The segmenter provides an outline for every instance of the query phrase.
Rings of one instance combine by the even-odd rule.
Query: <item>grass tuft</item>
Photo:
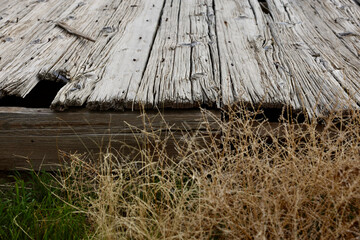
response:
[[[61,188],[50,173],[39,173],[33,172],[21,174],[17,172],[12,177],[12,182],[8,180],[0,186],[0,239],[81,239],[86,238],[88,229],[87,218],[85,214],[76,212],[65,192]]]
[[[138,142],[146,142],[138,151],[137,158],[130,161],[125,157],[110,150],[93,159],[90,155],[64,154],[68,164],[59,182],[67,193],[87,214],[94,229],[94,237],[101,239],[356,239],[360,236],[360,115],[355,112],[346,116],[333,114],[325,119],[311,119],[298,124],[296,120],[283,119],[277,127],[263,119],[259,120],[256,114],[243,108],[226,111],[226,121],[217,118],[204,109],[204,118],[200,128],[208,131],[183,132],[181,138],[176,137],[173,131],[154,131],[146,125],[142,130],[145,137]],[[175,141],[176,157],[167,153],[166,149],[169,139]],[[209,123],[208,118],[215,118],[216,126]]]

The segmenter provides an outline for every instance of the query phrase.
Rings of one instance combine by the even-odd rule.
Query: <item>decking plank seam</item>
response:
[[[304,109],[311,116],[319,116],[331,110],[341,110],[351,107],[357,108],[360,103],[360,19],[360,8],[356,0],[311,1],[267,0],[228,1],[218,0],[148,0],[60,1],[50,0],[36,2],[22,1],[17,5],[12,1],[5,1],[0,8],[0,96],[13,95],[24,97],[36,86],[42,76],[56,72],[66,73],[64,77],[70,80],[58,93],[52,104],[52,108],[60,110],[76,106],[86,106],[91,109],[109,110],[114,109],[135,109],[143,105],[148,108],[159,107],[168,108],[192,108],[203,104],[218,107],[234,104],[239,101],[254,105],[273,108],[288,106],[296,110]],[[75,30],[93,38],[95,43],[77,37],[54,26],[58,21],[63,21]]]

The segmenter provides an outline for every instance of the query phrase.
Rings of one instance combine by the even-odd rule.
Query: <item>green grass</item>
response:
[[[77,213],[70,201],[67,197],[66,193],[61,190],[51,174],[46,173],[37,174],[33,172],[25,176],[15,172],[12,183],[2,184],[0,187],[0,239],[82,239],[87,237],[88,225],[85,214]],[[70,203],[66,203],[62,200],[68,200]]]

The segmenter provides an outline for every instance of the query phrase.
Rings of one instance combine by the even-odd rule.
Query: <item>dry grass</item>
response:
[[[61,180],[62,185],[79,200],[92,222],[96,238],[103,239],[360,239],[360,115],[354,112],[345,118],[333,115],[322,121],[321,125],[309,122],[299,125],[285,120],[282,126],[274,130],[269,130],[267,121],[256,121],[253,113],[241,108],[228,113],[228,121],[216,120],[219,131],[214,132],[207,119],[212,118],[211,113],[204,111],[204,121],[201,126],[209,130],[192,133],[184,132],[182,140],[177,141],[176,148],[178,152],[176,158],[167,155],[165,145],[174,137],[170,131],[155,132],[147,128],[143,129],[147,147],[140,149],[136,160],[128,161],[115,151],[110,151],[101,154],[95,159],[87,155],[65,155],[69,163],[66,173]]]

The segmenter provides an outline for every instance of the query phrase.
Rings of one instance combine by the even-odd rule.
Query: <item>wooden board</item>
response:
[[[199,131],[206,133],[207,129],[214,132],[218,130],[215,119],[220,117],[220,111],[212,111],[213,117],[207,117],[209,124],[205,124],[202,112],[198,110],[176,111],[167,111],[162,114],[154,111],[143,115],[138,112],[122,113],[91,112],[84,110],[61,113],[57,113],[44,109],[10,108],[0,108],[0,171],[31,167],[29,163],[37,170],[42,164],[43,169],[48,169],[60,162],[59,151],[83,153],[96,153],[107,150],[110,145],[114,152],[120,152],[127,160],[131,160],[137,152],[133,152],[133,148],[142,149],[148,141],[155,140],[151,135],[152,133],[161,136],[166,136],[170,128],[175,139],[171,138],[165,148],[171,156],[176,153],[175,144],[185,136],[179,132],[184,131],[192,132]]]
[[[166,2],[161,19],[159,28],[144,75],[138,90],[135,104],[141,104],[151,106],[182,108],[197,106],[202,104],[215,105],[219,106],[220,89],[219,58],[216,40],[215,27],[215,18],[213,6],[211,0],[194,0],[186,1],[176,0]]]
[[[358,108],[360,101],[360,6],[356,0],[249,0],[245,1],[233,0],[115,0],[13,1],[4,0],[0,7],[0,96],[14,95],[22,97],[27,96],[40,80],[64,81],[66,85],[57,93],[52,104],[52,109],[63,110],[73,107],[84,106],[94,110],[136,109],[143,105],[147,108],[192,108],[203,104],[218,107],[228,106],[240,102],[267,108],[276,108],[288,106],[295,110],[305,110],[311,117],[320,116],[332,110],[341,111],[349,107]],[[69,30],[59,27],[61,21],[69,26]]]
[[[356,10],[360,9],[353,1],[345,1],[347,5],[343,5],[338,1],[310,1],[286,1],[280,4],[278,1],[272,1],[268,7],[272,10],[268,20],[274,39],[274,43],[277,47],[278,54],[282,56],[278,61],[279,67],[284,69],[289,73],[291,84],[301,104],[311,116],[318,116],[329,111],[345,109],[348,107],[359,107],[356,103],[360,103],[358,95],[359,87],[360,74],[359,70],[360,64],[359,58],[349,51],[340,37],[329,26],[329,22],[336,22],[336,15],[330,12],[334,11],[345,17],[344,12],[339,11],[343,7],[350,8]],[[331,13],[333,19],[327,19],[326,16],[320,16],[316,10],[322,8],[328,9],[327,15]],[[358,24],[355,31],[360,32],[360,27]],[[336,8],[336,4],[341,4]]]
[[[255,104],[262,103],[271,107],[276,107],[276,105],[290,105],[290,99],[291,89],[289,81],[282,72],[278,72],[274,63],[274,49],[271,44],[272,38],[271,33],[266,20],[266,16],[262,10],[259,1],[254,0],[246,1],[241,1],[231,0],[227,1],[215,0],[217,25],[217,31],[218,41],[221,63],[221,84],[223,102],[227,105],[239,101],[244,101],[248,103]],[[300,107],[294,104],[295,109]],[[293,101],[297,103],[296,96]]]
[[[46,109],[36,109],[5,107],[0,107],[0,171],[29,169],[44,170],[57,169],[63,162],[63,156],[69,153],[84,154],[90,154],[95,157],[99,154],[110,151],[120,157],[122,161],[140,160],[139,151],[153,149],[154,145],[158,144],[159,148],[167,152],[167,156],[176,159],[182,158],[178,153],[179,148],[183,154],[186,150],[190,155],[192,149],[187,150],[185,141],[194,141],[201,146],[208,146],[215,143],[214,138],[218,139],[219,148],[221,143],[222,131],[232,126],[224,124],[221,111],[213,110],[168,110],[164,112],[149,111],[146,115],[139,112],[112,113],[106,112],[91,112],[85,109],[66,112],[56,112]],[[247,122],[247,130],[251,130],[255,136],[261,139],[277,138],[281,139],[289,132],[297,132],[301,138],[305,136],[300,132],[307,131],[308,124],[296,124],[256,121]],[[316,126],[316,131],[323,131],[324,126],[320,124]]]

